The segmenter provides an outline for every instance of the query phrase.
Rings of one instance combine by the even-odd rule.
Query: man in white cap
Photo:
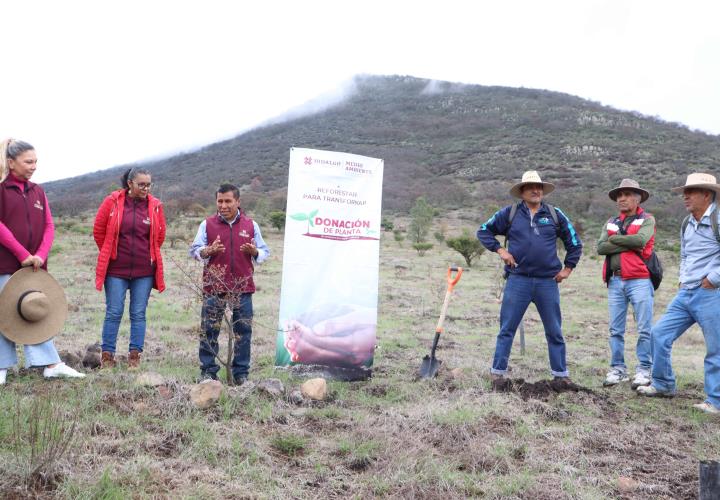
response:
[[[680,289],[661,318],[652,329],[653,351],[652,385],[637,387],[638,394],[649,396],[672,397],[677,389],[671,363],[672,344],[693,324],[698,323],[705,338],[706,348],[704,381],[705,401],[692,406],[706,413],[720,414],[720,289],[720,237],[718,233],[718,214],[716,197],[720,190],[715,177],[704,173],[693,173],[688,176],[684,186],[673,188],[672,192],[682,192],[686,209],[690,214],[683,223],[681,231]]]
[[[507,372],[514,335],[530,302],[534,303],[542,320],[547,341],[551,372],[554,377],[566,379],[569,375],[566,363],[566,349],[561,327],[560,297],[558,284],[568,277],[578,262],[582,252],[582,245],[568,217],[559,209],[543,202],[543,197],[554,190],[554,184],[543,182],[536,171],[528,171],[523,174],[521,182],[511,188],[510,193],[521,201],[497,211],[477,232],[477,237],[487,249],[498,254],[505,264],[505,271],[507,278],[500,314],[500,331],[497,337],[491,374],[494,379],[503,377]],[[557,238],[561,239],[567,251],[562,265],[557,254]],[[496,235],[505,235],[508,248],[504,248],[496,239]]]
[[[611,354],[610,369],[604,382],[605,387],[629,381],[624,356],[624,344],[628,304],[632,304],[638,331],[636,351],[638,362],[632,384],[633,388],[650,384],[650,373],[652,365],[652,349],[651,334],[654,290],[649,270],[645,262],[652,255],[655,239],[655,219],[639,205],[649,199],[650,193],[640,187],[638,182],[632,179],[623,179],[618,187],[608,192],[609,198],[616,202],[619,212],[618,216],[610,218],[604,228],[597,247],[598,254],[607,256],[603,267],[603,279],[608,287],[609,326],[610,334],[609,341]]]

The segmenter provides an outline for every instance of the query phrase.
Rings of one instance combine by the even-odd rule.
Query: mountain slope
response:
[[[551,199],[576,218],[593,220],[614,210],[605,193],[624,177],[634,177],[654,194],[647,205],[658,215],[678,219],[683,211],[680,203],[670,201],[670,187],[682,184],[689,171],[716,172],[720,161],[720,138],[631,112],[624,112],[562,93],[540,90],[453,84],[400,76],[355,78],[355,91],[348,99],[323,112],[259,128],[232,139],[207,146],[201,150],[146,164],[157,184],[156,191],[170,208],[182,208],[193,202],[212,203],[214,186],[226,179],[244,187],[244,203],[251,206],[258,198],[270,196],[271,204],[281,209],[287,181],[288,150],[292,146],[343,151],[385,159],[383,208],[387,211],[406,211],[421,194],[442,208],[476,207],[481,215],[510,200],[507,189],[526,169],[539,169],[543,178],[559,186]],[[59,213],[93,208],[119,179],[122,167],[46,184],[49,197]]]

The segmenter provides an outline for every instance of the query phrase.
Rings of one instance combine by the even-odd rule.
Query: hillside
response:
[[[551,200],[581,222],[606,217],[612,206],[604,193],[626,176],[635,177],[654,194],[647,206],[661,217],[678,220],[682,213],[681,203],[670,201],[669,187],[680,185],[690,170],[716,172],[720,161],[720,137],[692,131],[685,127],[630,112],[624,112],[576,97],[552,91],[454,84],[407,77],[356,77],[355,91],[347,100],[323,112],[263,127],[199,150],[147,164],[153,173],[157,193],[172,211],[197,202],[206,205],[211,202],[213,189],[220,180],[231,180],[245,188],[244,203],[251,208],[259,197],[268,197],[273,207],[283,209],[287,175],[288,151],[291,146],[336,150],[382,158],[386,161],[383,204],[385,212],[405,212],[420,194],[442,209],[471,208],[483,216],[508,200],[507,186],[527,169],[538,168],[545,179],[559,185]],[[118,180],[123,166],[45,185],[57,213],[72,213],[94,207]]]

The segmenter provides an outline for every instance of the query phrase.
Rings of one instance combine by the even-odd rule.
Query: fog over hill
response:
[[[244,205],[250,208],[261,198],[267,198],[273,208],[283,209],[290,147],[303,147],[347,152],[385,159],[383,210],[389,213],[406,212],[418,196],[423,196],[440,209],[476,208],[479,220],[495,208],[510,201],[507,189],[526,169],[536,169],[558,188],[550,199],[581,223],[605,217],[614,210],[605,193],[625,177],[634,177],[654,194],[646,206],[675,225],[683,213],[681,203],[671,198],[670,187],[681,185],[689,171],[704,171],[720,175],[720,138],[636,113],[621,111],[570,95],[544,90],[458,84],[400,76],[361,76],[354,79],[347,97],[329,103],[315,102],[308,108],[313,114],[293,114],[233,138],[184,154],[142,164],[152,171],[156,194],[162,198],[170,212],[183,209],[193,203],[210,204],[217,183],[229,180],[242,187]],[[94,209],[105,194],[118,185],[123,166],[45,184],[51,203],[58,214]]]

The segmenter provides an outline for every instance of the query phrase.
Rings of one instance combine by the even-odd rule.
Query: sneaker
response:
[[[129,351],[128,358],[128,369],[133,370],[139,368],[140,364],[140,351],[134,349]]]
[[[710,403],[706,401],[699,403],[691,406],[696,409],[709,414],[720,414],[720,409],[716,407]]]
[[[631,388],[636,389],[641,386],[647,386],[651,384],[651,379],[649,374],[645,372],[638,371],[635,375],[631,383]]]
[[[660,391],[652,385],[647,385],[645,386],[639,386],[636,390],[638,394],[643,396],[650,397],[658,397],[671,398],[675,396],[675,392],[670,392]]]
[[[106,351],[103,351],[101,355],[101,369],[109,369],[113,368],[117,365],[115,358],[114,353]]]
[[[60,362],[56,366],[52,367],[45,367],[42,375],[46,378],[56,378],[60,377],[75,378],[84,378],[86,375],[75,370],[64,363]]]
[[[620,383],[629,381],[629,377],[625,371],[617,368],[612,368],[607,374],[604,382],[603,383],[604,386],[611,386],[616,385]]]
[[[7,373],[7,369],[0,369],[0,385],[4,385],[6,382]]]

